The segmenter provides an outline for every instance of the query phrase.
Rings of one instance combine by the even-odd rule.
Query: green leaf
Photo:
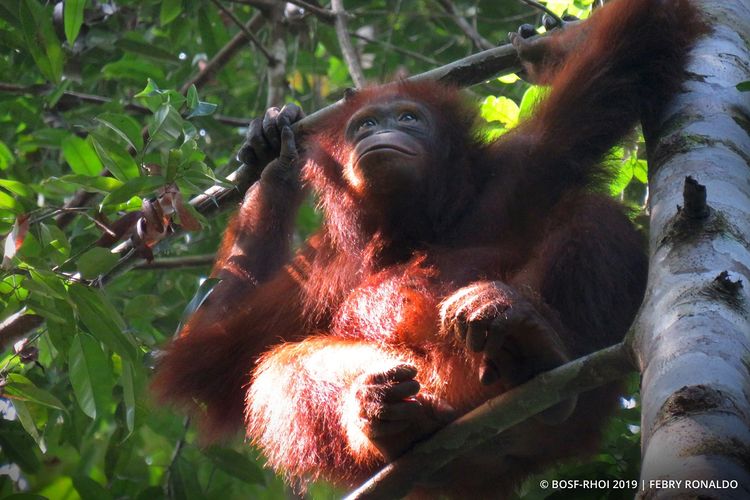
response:
[[[520,79],[517,74],[513,73],[512,73],[498,77],[498,81],[505,84],[513,84],[520,80]]]
[[[532,116],[536,107],[543,101],[550,92],[550,88],[543,86],[531,86],[524,94],[521,101],[519,113],[519,121],[525,120]]]
[[[86,334],[79,334],[74,337],[68,354],[69,376],[73,392],[82,411],[88,416],[93,419],[107,414],[111,403],[112,385],[112,374],[107,357],[100,345],[99,341]]]
[[[155,113],[152,121],[149,125],[149,133],[152,145],[172,142],[176,141],[182,132],[183,119],[173,106],[164,103]]]
[[[634,176],[637,180],[643,184],[648,184],[648,161],[640,159],[636,159],[633,170]]]
[[[91,139],[95,150],[104,165],[112,174],[117,179],[124,182],[128,180],[139,177],[140,173],[138,166],[135,161],[125,148],[116,142],[98,134],[92,134]]]
[[[132,339],[125,331],[125,324],[118,313],[105,298],[101,291],[89,288],[80,284],[72,283],[68,291],[70,297],[76,305],[78,316],[87,330],[111,349],[127,360],[134,361],[138,356],[138,351]]]
[[[517,104],[509,98],[501,96],[500,97],[488,96],[482,104],[480,109],[482,117],[488,122],[497,121],[509,128],[513,127],[518,123],[519,109]]]
[[[15,213],[19,211],[20,209],[18,202],[12,197],[4,192],[0,191],[0,209],[6,209],[14,212]]]
[[[51,178],[46,184],[63,183],[68,183],[77,185],[96,192],[108,193],[118,188],[124,184],[123,182],[112,177],[102,176],[93,177],[80,175],[67,175],[59,178]]]
[[[102,172],[104,168],[95,151],[92,147],[90,143],[74,135],[70,135],[63,140],[61,145],[64,158],[75,173],[81,175],[98,176]]]
[[[192,84],[189,89],[187,95],[187,104],[189,109],[193,109],[198,106],[200,102],[196,86]]]
[[[82,255],[77,261],[77,267],[82,276],[87,279],[94,279],[103,274],[111,270],[117,263],[118,257],[109,250],[105,248],[96,247],[89,250]]]
[[[163,26],[171,22],[179,16],[182,11],[182,0],[166,0],[161,2],[160,19],[160,24]]]
[[[101,72],[104,78],[120,82],[124,80],[130,82],[139,83],[150,78],[162,81],[165,79],[164,72],[161,65],[135,56],[127,55],[121,59],[103,66]]]
[[[194,108],[192,110],[187,117],[188,118],[211,115],[216,111],[218,105],[207,102],[199,101],[198,105]]]
[[[72,47],[78,35],[84,19],[84,13],[86,5],[86,0],[66,0],[64,3],[64,29],[67,41]]]
[[[23,183],[17,181],[6,179],[0,179],[0,186],[6,189],[12,193],[19,196],[28,198],[32,198],[35,194],[30,187]]]
[[[147,177],[139,177],[128,181],[117,189],[113,191],[102,200],[102,205],[114,205],[126,202],[134,196],[145,194],[152,194],[153,191],[161,187],[165,184],[165,179],[160,176],[149,176]]]
[[[0,170],[6,170],[9,166],[13,164],[14,158],[12,152],[4,142],[0,141]]]
[[[161,106],[163,101],[161,96],[161,92],[158,86],[154,80],[148,77],[146,87],[140,92],[134,96],[134,97],[142,102],[150,111],[155,112]]]
[[[750,81],[746,81],[738,84],[736,87],[739,91],[744,92],[750,92]]]
[[[32,381],[20,374],[16,373],[12,373],[7,376],[6,381],[5,394],[8,398],[31,402],[55,409],[66,411],[65,407],[57,398],[47,391],[34,385]]]
[[[123,390],[123,402],[125,406],[125,421],[129,432],[132,433],[134,429],[136,404],[135,391],[135,374],[132,364],[126,361],[122,361],[122,371],[120,379]]]
[[[258,465],[243,454],[231,449],[219,447],[213,447],[208,449],[205,453],[219,469],[249,484],[265,485],[265,478],[262,471]]]
[[[37,472],[40,468],[41,464],[36,451],[38,449],[33,440],[18,422],[3,420],[0,429],[0,445],[3,454],[7,460],[18,465],[24,472],[31,473]]]
[[[73,476],[73,484],[81,499],[84,500],[109,500],[113,498],[111,493],[100,484],[89,477],[81,475]]]
[[[52,24],[52,16],[50,11],[40,6],[36,0],[21,0],[19,7],[19,19],[21,23],[25,43],[28,50],[42,74],[50,81],[57,82],[61,79],[63,67],[63,54]]]
[[[160,486],[150,486],[140,492],[136,498],[136,500],[161,500],[165,498],[164,493],[164,488]]]
[[[143,138],[141,134],[141,128],[136,120],[125,114],[111,113],[107,112],[101,114],[95,118],[95,120],[113,131],[120,137],[127,142],[129,146],[137,152],[143,149]]]
[[[40,442],[40,436],[33,417],[30,412],[25,402],[16,398],[13,402],[13,407],[15,408],[18,421],[20,422],[24,429],[34,440],[38,445]]]
[[[176,55],[155,45],[131,38],[122,38],[116,42],[115,46],[122,50],[158,61],[168,63],[178,63],[179,61]],[[129,32],[126,36],[131,35]]]

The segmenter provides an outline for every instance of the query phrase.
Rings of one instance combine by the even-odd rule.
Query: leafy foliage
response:
[[[11,471],[0,477],[0,494],[24,498],[282,498],[288,495],[281,481],[263,469],[253,449],[238,442],[221,447],[201,448],[184,418],[151,402],[146,388],[157,348],[172,336],[192,296],[194,310],[209,291],[208,262],[166,268],[167,259],[212,255],[227,219],[225,214],[202,217],[186,201],[223,180],[238,166],[233,156],[249,119],[266,109],[269,93],[268,62],[256,45],[230,42],[241,30],[211,3],[194,0],[105,2],[72,0],[55,4],[38,0],[11,0],[0,3],[0,75],[0,144],[0,232],[4,241],[0,286],[0,321],[41,318],[19,336],[6,327],[0,328],[2,395],[0,402],[0,465]],[[450,16],[434,14],[434,2],[419,0],[347,1],[367,77],[374,83],[402,73],[417,73],[459,58],[475,50]],[[327,21],[289,6],[275,24],[262,17],[252,29],[266,49],[278,41],[285,50],[287,84],[281,93],[311,111],[337,99],[351,82],[333,28]],[[505,78],[473,88],[484,100],[482,107],[490,135],[500,135],[526,117],[543,91]],[[510,0],[503,2],[455,2],[458,9],[486,39],[500,41],[521,22],[539,23],[539,15]],[[633,183],[645,182],[645,165],[629,147],[613,151],[613,164],[621,173],[611,190],[634,204],[643,203]],[[166,262],[162,269],[121,269],[113,249],[138,229],[139,253]],[[619,459],[611,446],[631,437],[617,424],[591,474],[605,474]],[[321,220],[311,199],[298,214],[299,242],[312,232]],[[224,2],[245,23],[259,13],[254,4],[270,8],[275,2]],[[592,1],[548,1],[549,8],[584,15]],[[335,491],[324,485],[314,485],[309,492],[314,498],[333,498]],[[216,57],[234,46],[234,57]]]

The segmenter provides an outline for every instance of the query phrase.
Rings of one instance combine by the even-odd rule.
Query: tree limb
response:
[[[336,16],[335,25],[335,29],[343,56],[348,68],[349,73],[356,88],[361,88],[365,86],[365,80],[359,57],[348,35],[347,20],[346,12],[343,5],[343,0],[331,0],[331,6],[333,11]]]
[[[416,483],[427,480],[454,459],[486,441],[489,436],[498,434],[556,404],[579,394],[621,379],[635,370],[629,347],[621,343],[578,359],[539,375],[527,382],[487,401],[442,429],[425,441],[416,445],[411,451],[389,464],[348,496],[347,500],[367,500],[400,498],[406,495]]]

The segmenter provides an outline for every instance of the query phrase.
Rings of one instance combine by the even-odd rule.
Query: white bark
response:
[[[750,498],[750,94],[737,91],[736,84],[750,80],[750,0],[698,0],[715,29],[696,46],[685,93],[676,98],[663,122],[647,132],[657,146],[649,150],[651,202],[650,273],[646,298],[636,325],[636,351],[643,375],[642,394],[643,459],[641,477],[645,488],[638,496],[644,498]],[[706,187],[709,216],[701,217],[684,209],[683,189],[688,175]],[[679,487],[660,488],[650,481],[657,479],[680,480]],[[719,484],[688,484],[684,481],[717,480]]]

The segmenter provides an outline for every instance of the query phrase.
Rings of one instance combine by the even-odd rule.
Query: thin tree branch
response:
[[[235,3],[240,4],[247,5],[252,7],[263,11],[270,10],[278,4],[278,0],[227,0],[231,3]]]
[[[201,267],[213,264],[216,257],[216,254],[207,254],[205,255],[201,255],[174,257],[163,257],[151,262],[143,262],[135,266],[134,269],[139,270],[173,269],[178,268]]]
[[[83,103],[104,105],[113,102],[113,99],[103,96],[71,91],[65,91],[62,96],[58,101],[56,107],[61,108],[71,107]],[[44,85],[22,86],[8,83],[0,82],[0,92],[17,94],[42,95],[50,91],[51,87]],[[233,126],[245,126],[249,123],[250,119],[241,117],[234,117],[216,114],[211,116],[218,122]],[[149,114],[152,112],[146,107],[131,101],[123,103],[123,109],[141,114]]]
[[[537,1],[533,0],[519,0],[526,4],[544,12],[555,20],[557,26],[564,26],[564,21],[555,13],[546,6]]]
[[[391,51],[402,54],[432,65],[440,65],[439,61],[416,52],[408,50],[387,42],[375,39],[353,32],[349,32],[350,36],[364,41],[370,43],[374,43],[382,46]]]
[[[477,48],[484,50],[494,48],[496,45],[483,38],[474,27],[463,18],[458,12],[454,4],[449,0],[437,0],[445,12],[450,15],[456,24],[461,30],[472,42]]]
[[[365,80],[364,75],[358,55],[349,38],[347,24],[347,16],[343,4],[343,0],[332,0],[331,5],[332,9],[336,16],[335,24],[335,28],[341,50],[349,71],[349,73],[356,88],[361,88],[365,86]]]
[[[336,14],[331,10],[325,9],[302,0],[288,0],[288,2],[298,6],[307,10],[316,16],[323,21],[327,23],[331,24],[335,23],[336,18]],[[345,15],[349,16],[348,14]]]
[[[258,30],[265,21],[261,13],[257,13],[244,25],[246,30],[241,30],[207,62],[201,71],[188,81],[181,88],[181,93],[186,94],[193,84],[199,89],[217,73],[244,47],[247,40],[246,32],[254,32]]]
[[[259,41],[255,36],[239,18],[237,18],[233,12],[222,5],[219,0],[211,0],[218,8],[234,22],[251,42],[263,55],[267,60],[268,64],[272,66],[276,65],[278,62]]]
[[[348,496],[347,500],[368,500],[400,498],[408,494],[414,484],[427,480],[452,460],[485,442],[490,437],[498,434],[528,419],[542,411],[579,394],[621,379],[636,370],[629,347],[621,343],[578,359],[539,375],[522,385],[514,388],[486,402],[442,429],[427,440],[416,445],[411,451],[389,464]]]

